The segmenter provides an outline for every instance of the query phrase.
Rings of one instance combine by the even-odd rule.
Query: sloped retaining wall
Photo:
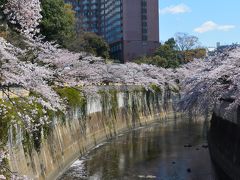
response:
[[[164,94],[160,92],[153,92],[141,90],[123,91],[119,92],[112,90],[102,93],[99,98],[87,97],[87,104],[85,109],[77,107],[69,109],[68,114],[64,121],[60,120],[55,116],[52,127],[47,137],[43,140],[39,149],[37,150],[33,148],[30,151],[25,149],[22,143],[24,139],[21,139],[21,130],[18,131],[17,136],[19,138],[12,138],[10,133],[9,139],[10,161],[9,163],[12,171],[17,172],[22,175],[25,175],[33,179],[54,179],[62,172],[77,158],[104,140],[109,139],[124,131],[140,126],[146,125],[155,121],[161,121],[177,116],[174,110],[173,101],[179,97],[171,95],[170,91],[166,91]]]
[[[215,110],[212,117],[210,130],[208,136],[209,148],[212,160],[221,173],[220,178],[225,180],[230,179],[236,180],[240,180],[240,124],[239,122],[240,118],[239,113],[239,109],[236,109],[233,113],[226,115],[226,108],[230,102],[225,101],[218,107]]]

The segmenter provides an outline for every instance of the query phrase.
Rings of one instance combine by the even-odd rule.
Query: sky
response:
[[[160,41],[163,42],[172,37],[178,32],[184,32],[198,37],[200,42],[202,46],[209,47],[215,47],[217,42],[221,42],[221,45],[225,45],[235,43],[240,43],[240,0],[159,0],[160,30]]]

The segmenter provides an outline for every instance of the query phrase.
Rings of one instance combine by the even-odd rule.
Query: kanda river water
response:
[[[147,127],[139,128],[115,138],[98,146],[89,152],[86,156],[81,158],[74,162],[71,166],[59,179],[66,180],[84,179],[97,180],[101,179],[106,180],[121,179],[125,180],[146,179],[171,180],[218,180],[217,174],[210,158],[207,142],[207,133],[209,125],[209,122],[201,120],[190,120],[187,118],[180,118],[172,121],[167,121],[160,123],[153,124]]]

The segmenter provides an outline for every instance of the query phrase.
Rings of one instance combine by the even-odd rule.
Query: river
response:
[[[86,179],[95,180],[110,180],[119,179],[123,180],[146,179],[171,180],[217,180],[213,166],[211,162],[207,142],[207,132],[209,124],[208,122],[199,120],[190,120],[186,118],[180,118],[175,120],[158,123],[153,124],[147,127],[138,128],[130,132],[121,135],[109,141],[104,143],[90,151],[86,156],[81,158],[74,162],[71,166],[59,179],[64,180]]]

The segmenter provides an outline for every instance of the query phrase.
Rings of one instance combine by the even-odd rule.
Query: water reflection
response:
[[[69,169],[60,179],[66,180],[73,179],[101,179],[105,180],[122,179],[152,179],[175,180],[206,180],[217,179],[215,176],[210,159],[208,149],[202,145],[206,144],[206,133],[208,123],[201,121],[185,120],[178,120],[159,124],[155,124],[149,127],[136,130],[123,136],[118,137],[110,142],[108,142],[102,146],[93,150],[85,157],[75,162]]]

